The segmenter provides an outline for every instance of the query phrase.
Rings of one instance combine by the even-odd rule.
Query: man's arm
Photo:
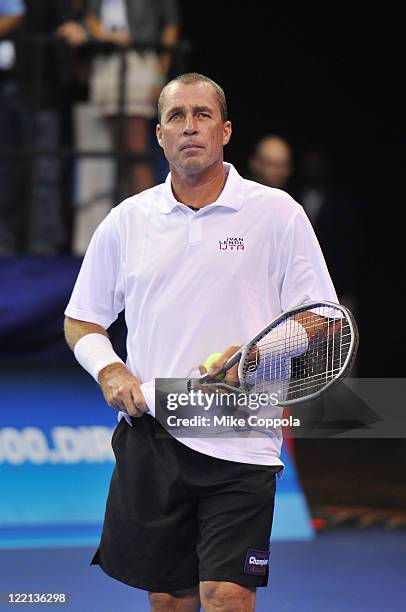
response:
[[[179,39],[179,28],[175,25],[167,25],[163,30],[161,37],[161,44],[165,46],[170,48],[174,48],[177,44]],[[165,78],[169,71],[172,61],[172,57],[171,53],[167,51],[163,51],[160,56],[160,68],[163,78]]]
[[[140,388],[140,383],[137,378],[132,375],[123,363],[114,360],[114,351],[111,346],[112,363],[102,368],[99,372],[97,377],[105,399],[108,405],[127,413],[132,416],[141,416],[149,410]],[[65,317],[64,329],[66,341],[73,352],[79,341],[91,334],[100,334],[108,340],[109,338],[107,331],[100,325],[93,323],[79,320],[69,317]],[[86,360],[92,360],[92,342],[95,336],[89,337],[87,343]],[[98,351],[98,347],[95,348],[94,359],[99,356]],[[96,336],[96,341],[99,340]]]
[[[107,331],[101,326],[97,324],[78,320],[70,317],[65,317],[64,328],[66,342],[73,352],[75,346],[79,339],[83,337],[88,334],[95,333],[99,333],[107,337],[108,337]]]
[[[157,81],[150,90],[150,99],[154,104],[158,101],[162,88],[166,81],[172,62],[172,52],[168,50],[166,51],[162,51],[159,56],[159,72],[157,75]],[[160,40],[161,44],[170,48],[174,48],[178,41],[178,27],[170,25],[165,27]]]
[[[80,13],[78,10],[74,10],[72,0],[54,0],[53,4],[54,12],[54,16],[55,32],[65,40],[70,45],[74,47],[84,44],[87,39],[87,32],[80,22]]]
[[[332,337],[341,331],[342,322],[340,318],[332,320],[333,319],[323,317],[309,311],[301,313],[294,316],[295,320],[302,325],[306,332],[310,343],[318,338],[325,339],[328,337]]]

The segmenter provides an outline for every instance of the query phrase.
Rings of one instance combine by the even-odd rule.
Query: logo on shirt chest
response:
[[[219,243],[219,250],[223,251],[226,250],[232,251],[235,250],[244,250],[245,247],[243,238],[233,237],[228,237],[224,240],[220,240]]]

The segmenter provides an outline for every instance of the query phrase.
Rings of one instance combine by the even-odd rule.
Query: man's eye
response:
[[[209,114],[205,112],[201,111],[200,113],[199,111],[199,116],[205,117],[209,117]]]
[[[176,119],[182,116],[181,115],[180,113],[175,113],[169,118],[172,119]]]

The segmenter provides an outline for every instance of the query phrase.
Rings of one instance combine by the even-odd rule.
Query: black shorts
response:
[[[269,566],[269,541],[272,525],[275,490],[275,476],[281,466],[261,466],[218,459],[192,450],[171,436],[149,414],[140,418],[132,418],[133,428],[122,418],[113,435],[112,444],[116,459],[116,464],[111,480],[101,541],[91,564],[98,564],[109,575],[131,586],[155,592],[169,592],[193,587],[201,581],[229,581],[249,587],[267,586]]]

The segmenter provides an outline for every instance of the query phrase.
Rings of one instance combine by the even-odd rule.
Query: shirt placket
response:
[[[203,233],[202,230],[202,224],[203,220],[201,216],[197,213],[193,215],[189,215],[188,220],[188,241],[189,245],[197,244],[201,242]]]

